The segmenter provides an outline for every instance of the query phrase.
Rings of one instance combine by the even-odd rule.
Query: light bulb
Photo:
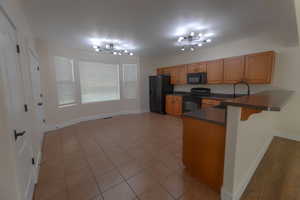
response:
[[[210,43],[212,40],[211,39],[207,39],[206,42]]]
[[[199,48],[200,47],[204,45],[201,43],[198,44]]]
[[[214,35],[214,33],[207,33],[203,36],[208,37],[210,37]]]
[[[135,55],[131,52],[128,54],[131,56]]]
[[[185,51],[185,48],[181,48],[181,51]]]
[[[128,50],[124,50],[125,53],[128,53]]]
[[[113,55],[117,55],[117,52],[113,52]]]
[[[182,36],[178,38],[178,42],[180,42],[184,40],[184,37]]]
[[[194,36],[195,34],[196,33],[192,32],[191,31],[190,36]]]
[[[189,49],[192,51],[194,51],[194,48],[192,47]]]
[[[122,55],[121,51],[120,53],[119,51],[118,55]]]
[[[94,50],[95,49],[98,49],[98,46],[97,45],[93,45]]]
[[[98,48],[95,49],[96,52],[100,52],[100,49]]]
[[[201,33],[199,33],[198,36],[201,37],[204,35]]]
[[[105,46],[106,49],[109,49],[110,47],[109,43],[108,45],[107,43]]]

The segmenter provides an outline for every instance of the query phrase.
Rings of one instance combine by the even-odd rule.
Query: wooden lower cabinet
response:
[[[170,115],[178,116],[182,115],[182,97],[180,96],[171,95],[167,95],[166,98],[166,113]]]
[[[206,184],[214,190],[220,193],[221,187],[223,183],[223,171],[224,167],[225,147],[225,136],[226,130],[225,126],[220,125],[204,121],[186,117],[183,117],[183,162],[185,166],[188,173],[197,179]]]

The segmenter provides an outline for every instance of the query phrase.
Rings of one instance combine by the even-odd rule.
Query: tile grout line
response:
[[[84,154],[84,159],[87,163],[88,167],[91,172],[93,179],[95,182],[99,192],[102,199],[104,199],[104,197],[101,190],[100,185],[99,187],[98,182],[94,173],[91,167],[89,162],[88,161],[86,157],[85,150],[84,150],[82,145],[78,138],[78,136],[79,135],[75,134],[76,139],[78,142],[80,146],[81,150]],[[98,197],[96,196],[97,197],[93,197],[89,200],[92,200]]]

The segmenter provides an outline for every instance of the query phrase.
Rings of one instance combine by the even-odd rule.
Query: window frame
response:
[[[122,63],[122,94],[124,95],[122,95],[124,99],[129,100],[134,100],[138,99],[139,93],[139,64],[137,63]],[[125,84],[124,86],[125,80],[125,71],[124,69],[126,65],[136,65],[136,78],[135,83],[136,81],[136,93],[134,98],[131,98],[125,97],[124,92]]]
[[[53,59],[54,70],[55,76],[55,82],[56,96],[56,100],[57,108],[64,108],[74,106],[78,104],[78,100],[77,95],[78,97],[77,85],[78,79],[76,71],[76,63],[75,59],[65,56],[54,56]],[[72,62],[72,67],[73,79],[74,79],[73,83],[75,87],[75,97],[73,102],[68,103],[60,104],[59,100],[58,89],[58,82],[60,81],[57,81],[57,71],[55,63],[55,59],[58,58],[62,58],[67,59]]]

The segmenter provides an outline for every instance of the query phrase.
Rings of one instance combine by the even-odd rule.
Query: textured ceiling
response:
[[[278,43],[287,46],[292,46],[298,44],[298,39],[296,23],[296,19],[293,0],[175,0],[66,0],[25,0],[24,3],[25,10],[28,16],[34,32],[38,38],[45,40],[53,41],[76,48],[85,49],[90,48],[89,38],[107,38],[123,40],[137,48],[136,53],[142,55],[161,55],[174,54],[179,51],[175,44],[177,34],[185,29],[200,29],[204,31],[215,32],[215,37],[210,45],[217,45],[221,43],[256,35],[263,33],[275,38]]]

